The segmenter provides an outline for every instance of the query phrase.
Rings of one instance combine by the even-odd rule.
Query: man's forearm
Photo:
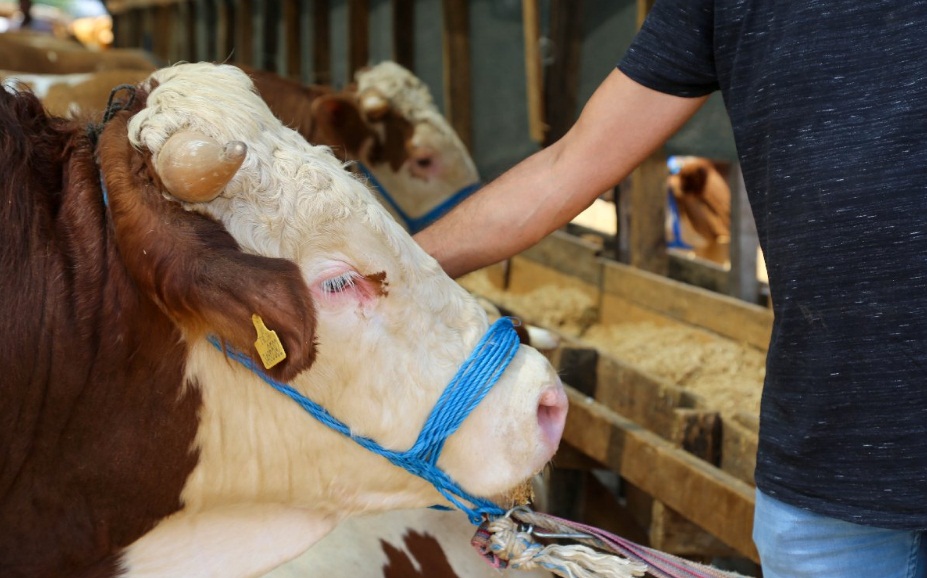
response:
[[[552,153],[551,149],[544,149],[520,163],[472,196],[448,215],[415,236],[416,241],[439,261],[449,276],[456,277],[504,259],[533,245],[550,232],[547,220],[536,217],[543,200],[555,194],[555,183],[545,182],[547,172],[544,167]],[[461,250],[460,243],[467,243],[467,250]]]
[[[416,241],[439,262],[449,275],[456,277],[509,257],[531,246],[548,234],[568,222],[593,202],[596,197],[625,178],[642,160],[669,137],[701,106],[705,98],[689,99],[658,93],[639,85],[616,70],[602,84],[587,104],[579,120],[561,140],[527,158],[487,186],[436,223],[415,236]]]

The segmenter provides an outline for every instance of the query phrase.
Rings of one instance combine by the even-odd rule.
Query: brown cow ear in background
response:
[[[102,174],[108,190],[109,208],[122,261],[142,292],[155,303],[193,340],[210,333],[226,344],[250,356],[258,367],[264,367],[253,343],[258,339],[252,315],[258,315],[269,330],[276,331],[287,358],[266,371],[277,379],[288,380],[312,365],[315,355],[315,311],[310,292],[296,264],[287,260],[246,254],[240,250],[235,240],[220,223],[197,212],[185,210],[180,204],[164,197],[151,167],[149,155],[137,151],[128,143],[127,132],[128,113],[121,113],[110,121],[101,135],[97,150]]]
[[[353,96],[348,96],[340,94],[332,94],[320,97],[313,102],[312,113],[318,135],[317,142],[326,143],[333,147],[343,146],[349,157],[357,159],[366,141],[376,139],[376,135],[365,121],[357,103]]]

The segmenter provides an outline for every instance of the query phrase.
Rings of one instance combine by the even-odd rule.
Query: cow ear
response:
[[[318,97],[312,104],[312,112],[314,123],[319,135],[318,142],[335,146],[343,146],[351,157],[357,158],[365,142],[371,139],[375,139],[376,135],[371,128],[365,121],[355,99],[338,94],[332,94]]]
[[[292,261],[246,254],[220,223],[164,197],[150,162],[150,156],[134,149],[127,139],[127,113],[121,113],[111,120],[101,135],[97,149],[103,180],[107,189],[109,209],[122,262],[142,294],[155,303],[180,327],[190,340],[209,334],[253,358],[259,368],[263,366],[255,347],[257,335],[252,317],[258,315],[267,328],[276,332],[286,354],[285,359],[267,370],[268,375],[287,381],[311,365],[315,356],[315,313],[310,291],[296,265]]]

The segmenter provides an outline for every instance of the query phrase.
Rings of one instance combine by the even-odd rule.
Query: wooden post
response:
[[[233,58],[236,63],[249,66],[253,64],[253,28],[252,15],[254,11],[253,0],[237,0],[233,16],[235,20],[234,24],[235,34],[235,51]]]
[[[668,258],[666,250],[665,231],[666,199],[666,180],[667,174],[665,154],[661,150],[647,158],[632,174],[630,207],[631,206],[629,241],[630,265],[664,276],[668,269]],[[637,0],[637,12],[638,28],[642,24],[647,13],[655,0]]]
[[[329,0],[313,0],[313,53],[315,78],[314,83],[328,85],[332,83],[331,62],[331,41],[329,21]]]
[[[232,37],[231,33],[232,27],[232,18],[226,0],[213,0],[212,9],[214,27],[212,52],[213,50],[213,60],[222,62],[231,57],[232,41]]]
[[[632,175],[630,229],[630,264],[641,269],[665,276],[668,266],[665,235],[666,178],[668,174],[665,155],[660,151],[644,160]]]
[[[369,64],[369,0],[348,0],[347,4],[348,8],[348,77],[347,82],[352,82],[355,72]]]
[[[637,0],[637,28],[641,27],[647,15],[654,4],[656,0]]]
[[[154,29],[152,41],[152,53],[161,61],[170,62],[170,57],[171,47],[173,43],[173,36],[175,32],[174,23],[171,17],[171,6],[165,5],[157,5],[149,9],[154,12],[152,16]]]
[[[279,65],[279,53],[280,55],[278,29],[280,21],[281,9],[279,2],[275,0],[267,0],[260,2],[263,26],[262,29],[262,41],[259,46],[262,50],[261,58],[257,60],[257,65],[266,70],[276,72],[280,72]]]
[[[292,79],[297,80],[301,80],[302,61],[301,46],[301,23],[300,12],[301,4],[300,0],[285,0],[283,6],[283,22],[285,34],[286,75]]]
[[[469,24],[469,3],[465,0],[442,0],[443,14],[443,79],[445,98],[445,114],[467,148],[471,148],[472,138],[471,121],[472,123],[470,83]]]
[[[392,10],[392,57],[395,62],[408,69],[414,71],[415,5],[414,0],[392,0],[391,4]]]
[[[577,113],[581,51],[582,45],[582,24],[583,0],[552,0],[550,19],[550,36],[554,52],[553,61],[548,70],[544,80],[545,90],[544,94],[545,114],[548,125],[543,145],[547,146],[560,139],[575,122]]]
[[[530,138],[537,143],[544,143],[547,127],[545,120],[545,110],[543,98],[543,65],[541,60],[540,41],[541,32],[540,27],[539,0],[522,0],[523,16],[524,50],[528,120]]]

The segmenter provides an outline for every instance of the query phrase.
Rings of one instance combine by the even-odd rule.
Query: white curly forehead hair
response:
[[[168,139],[180,131],[194,131],[210,137],[222,145],[239,140],[247,147],[246,157],[234,176],[218,196],[204,203],[185,206],[213,215],[224,223],[247,249],[267,255],[294,257],[307,230],[318,227],[321,220],[341,220],[352,214],[362,213],[367,223],[382,229],[389,218],[370,208],[376,204],[368,189],[350,175],[328,147],[309,144],[296,132],[286,127],[275,117],[256,91],[250,78],[238,67],[208,63],[177,64],[155,72],[146,83],[150,91],[146,106],[130,120],[128,130],[130,143],[151,152],[154,164]]]
[[[156,154],[169,136],[181,129],[197,130],[221,142],[239,140],[248,143],[259,141],[261,136],[269,130],[275,130],[281,125],[256,91],[250,78],[238,67],[201,62],[180,64],[155,71],[143,85],[150,91],[145,108],[129,122],[129,137],[134,146],[142,146]]]
[[[392,61],[386,61],[369,68],[358,71],[355,75],[359,94],[372,88],[389,101],[391,105],[399,111],[402,116],[414,122],[421,119],[422,113],[428,112],[439,114],[428,87],[410,71]]]

